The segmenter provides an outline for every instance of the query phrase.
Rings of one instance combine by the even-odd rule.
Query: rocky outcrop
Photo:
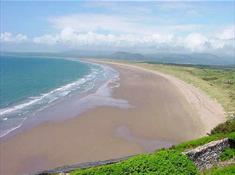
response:
[[[222,153],[224,149],[230,147],[234,147],[234,140],[231,140],[227,138],[224,139],[211,142],[202,146],[200,146],[194,149],[184,152],[182,153],[188,156],[196,165],[200,170],[210,168],[219,161],[219,157],[221,153]]]

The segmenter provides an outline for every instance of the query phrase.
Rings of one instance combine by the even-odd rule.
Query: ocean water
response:
[[[0,56],[0,137],[2,137],[22,126],[25,120],[35,115],[31,115],[46,108],[57,101],[65,98],[74,94],[86,94],[103,83],[106,82],[116,74],[114,72],[111,74],[104,69],[101,65],[86,63],[75,60],[56,59],[52,58],[28,57],[6,56]]]

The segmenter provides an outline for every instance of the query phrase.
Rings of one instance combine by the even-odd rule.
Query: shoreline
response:
[[[76,62],[81,62],[85,64],[92,65],[92,70],[94,65],[99,67],[105,74],[110,74],[110,76],[105,78],[103,76],[102,78],[94,75],[94,71],[92,71],[88,74],[76,80],[55,88],[43,94],[41,94],[35,97],[28,97],[28,99],[21,102],[19,102],[12,106],[1,109],[0,113],[1,117],[6,118],[6,120],[11,119],[9,116],[2,116],[6,113],[11,115],[11,112],[18,112],[20,115],[22,110],[28,112],[20,123],[17,125],[15,127],[3,130],[0,135],[0,140],[4,140],[5,138],[13,136],[27,129],[31,128],[48,120],[58,119],[58,114],[52,113],[54,114],[47,114],[47,109],[48,107],[50,112],[54,105],[56,109],[58,105],[65,105],[70,101],[74,101],[78,99],[85,101],[85,99],[93,95],[99,88],[100,95],[107,94],[110,89],[106,88],[108,81],[116,82],[118,77],[117,72],[110,67],[96,63],[72,58],[64,58],[64,60]],[[56,98],[49,102],[45,102],[44,106],[39,107],[41,108],[36,108],[29,112],[28,111],[32,108],[45,98],[50,98],[48,97]],[[92,88],[88,87],[88,89],[76,92],[79,87],[83,85],[89,83],[92,79],[93,83]],[[81,109],[81,113],[89,109],[85,108],[90,108],[83,105],[85,109]],[[40,116],[44,116],[46,115],[45,119],[41,121]],[[102,92],[101,88],[108,92]],[[65,93],[65,95],[59,96],[61,93]],[[89,78],[94,76],[96,78]],[[60,94],[54,94],[59,92]],[[94,104],[95,107],[98,104]],[[55,59],[54,57],[50,59]],[[76,87],[76,89],[73,88]]]
[[[114,89],[112,96],[115,99],[126,99],[129,103],[131,108],[119,108],[111,106],[102,106],[91,109],[77,117],[66,120],[62,122],[47,122],[13,137],[0,144],[3,155],[1,158],[3,163],[2,166],[4,168],[1,173],[14,174],[33,172],[40,170],[49,169],[63,165],[121,157],[129,155],[152,151],[162,147],[168,147],[177,143],[199,137],[206,134],[207,129],[213,125],[201,126],[208,122],[212,122],[206,118],[202,118],[194,107],[195,104],[189,102],[180,89],[180,82],[177,86],[178,79],[174,80],[163,75],[158,74],[154,71],[148,70],[131,65],[124,65],[119,63],[115,63],[110,65],[120,72],[120,86]],[[110,64],[110,62],[102,62],[105,64]],[[215,120],[213,126],[219,120]],[[208,100],[206,97],[201,100]],[[12,162],[10,165],[6,162]],[[192,98],[188,95],[188,99]]]
[[[221,104],[217,101],[208,96],[205,92],[198,88],[174,76],[169,74],[164,73],[159,71],[148,69],[147,68],[132,64],[133,63],[124,63],[112,61],[100,61],[98,60],[97,62],[114,65],[119,65],[132,67],[137,69],[150,72],[163,77],[167,79],[173,83],[181,92],[190,104],[192,104],[195,108],[204,123],[206,132],[206,134],[210,132],[214,127],[223,122],[226,121],[225,112]],[[216,120],[213,121],[209,120],[212,118]]]

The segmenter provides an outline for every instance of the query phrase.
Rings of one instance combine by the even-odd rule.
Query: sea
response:
[[[75,95],[79,98],[83,99],[93,93],[98,89],[106,84],[110,81],[117,81],[118,77],[118,72],[111,68],[98,64],[81,61],[78,59],[66,59],[35,56],[7,56],[1,55],[0,58],[0,137],[3,137],[23,126],[26,121],[35,117],[42,117],[42,115],[34,115],[41,111],[45,110],[51,106]],[[77,106],[78,109],[81,106]]]

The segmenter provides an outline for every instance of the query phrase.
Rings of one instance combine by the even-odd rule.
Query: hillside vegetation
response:
[[[197,175],[202,174],[209,175],[226,175],[226,173],[234,172],[235,165],[231,165],[223,167],[214,167],[210,170],[203,172],[199,172],[199,171],[191,160],[186,156],[181,153],[181,152],[207,143],[211,141],[221,139],[227,137],[231,139],[235,139],[235,127],[234,132],[227,134],[219,133],[201,138],[196,140],[188,141],[172,147],[168,149],[162,149],[150,154],[143,154],[136,156],[124,161],[117,163],[84,169],[79,169],[74,171],[69,174],[74,175],[133,175],[166,175],[170,174],[175,175]],[[234,158],[234,150],[225,150],[221,157],[226,160]]]
[[[142,174],[173,174],[190,175],[194,175],[199,174],[198,171],[192,161],[189,160],[186,156],[181,154],[180,152],[173,150],[161,150],[156,153],[152,154],[145,154],[139,155],[122,162],[110,165],[108,165],[82,170],[75,171],[70,174],[73,175],[109,175]]]

